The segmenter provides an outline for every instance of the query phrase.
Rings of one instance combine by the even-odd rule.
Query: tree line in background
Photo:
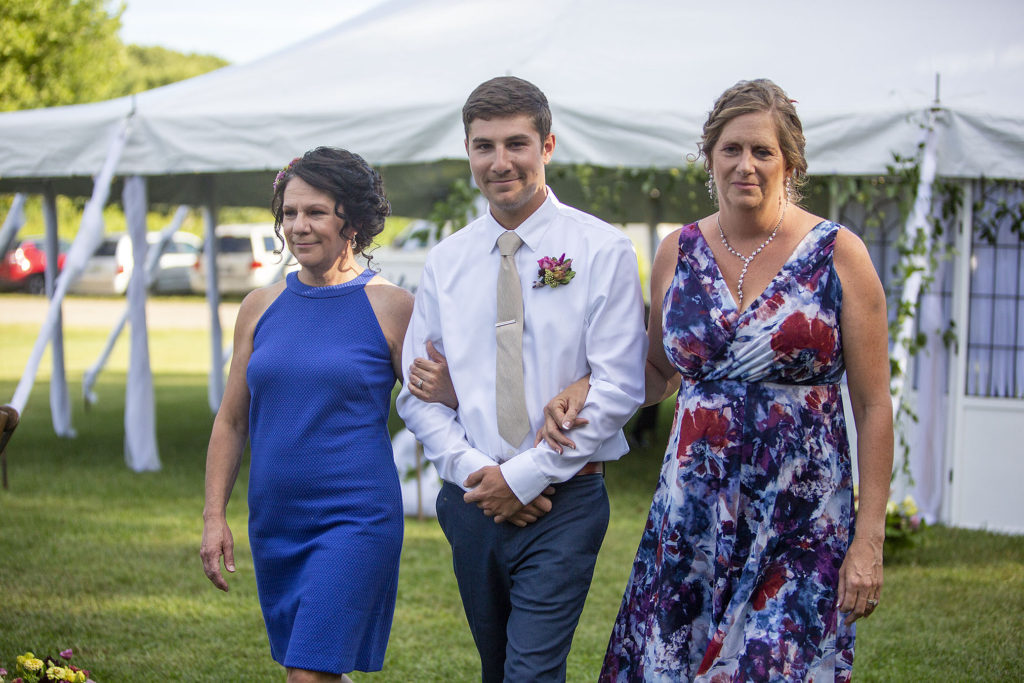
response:
[[[111,10],[108,0],[2,0],[0,19],[0,111],[5,111],[87,103],[133,94],[196,76],[228,65],[228,61],[212,55],[185,54],[158,46],[124,45],[119,36],[123,3]],[[57,204],[60,237],[70,240],[76,233],[85,199],[60,196]],[[21,235],[41,234],[44,228],[39,197],[30,197],[26,209],[27,220]],[[105,208],[104,218],[108,231],[124,231],[124,218],[116,205]],[[162,227],[175,207],[159,207],[150,216],[150,229]],[[241,219],[266,220],[269,212],[243,209]],[[189,218],[185,229],[200,235],[203,228],[197,214]],[[13,198],[8,195],[0,195],[0,221],[5,216]]]
[[[124,4],[109,10],[107,0],[3,0],[3,11],[0,18],[0,111],[6,111],[93,102],[136,93],[195,76],[228,65],[227,61],[212,55],[184,54],[165,48],[122,44],[119,34]]]

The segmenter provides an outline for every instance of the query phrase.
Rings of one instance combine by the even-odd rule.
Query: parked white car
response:
[[[418,220],[413,222],[398,235],[390,246],[382,246],[370,249],[369,266],[379,272],[381,276],[393,283],[414,292],[418,286],[428,251],[436,242],[436,229],[430,221]]]
[[[295,260],[277,237],[271,223],[235,224],[219,225],[214,229],[217,240],[217,270],[218,288],[221,294],[244,294],[259,287],[265,286],[283,278],[285,273],[300,268]],[[204,257],[200,257],[198,264],[193,270],[192,286],[195,291],[206,292],[206,266]]]
[[[80,278],[71,285],[70,291],[79,294],[102,295],[122,295],[126,292],[134,265],[132,244],[129,234],[119,234],[105,237],[87,262]],[[165,244],[160,256],[158,272],[154,274],[150,284],[150,291],[157,293],[191,293],[191,274],[199,259],[202,242],[200,238],[188,233],[176,232]],[[159,241],[159,232],[149,232],[146,239],[151,247]]]

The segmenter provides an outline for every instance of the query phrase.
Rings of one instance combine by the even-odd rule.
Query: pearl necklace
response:
[[[782,207],[778,221],[769,237],[748,256],[744,256],[734,249],[727,240],[720,219],[720,212],[716,219],[722,242],[728,252],[734,255],[744,262],[739,278],[737,287],[739,298],[737,308],[742,311],[743,296],[743,282],[750,263],[775,237],[780,226],[783,221],[788,202],[788,198]]]

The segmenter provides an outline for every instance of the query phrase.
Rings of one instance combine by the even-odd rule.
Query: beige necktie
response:
[[[513,230],[506,230],[498,239],[497,243],[502,258],[497,282],[496,363],[496,402],[499,434],[509,444],[518,446],[531,430],[525,400],[522,353],[522,340],[524,320],[521,284],[515,262],[515,254],[523,242]]]

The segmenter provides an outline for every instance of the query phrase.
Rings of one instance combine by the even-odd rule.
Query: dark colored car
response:
[[[0,288],[10,290],[20,290],[35,294],[45,294],[45,278],[46,258],[44,237],[24,239],[6,253],[0,263]],[[63,268],[66,253],[70,246],[66,241],[60,240],[59,245],[58,271]]]

